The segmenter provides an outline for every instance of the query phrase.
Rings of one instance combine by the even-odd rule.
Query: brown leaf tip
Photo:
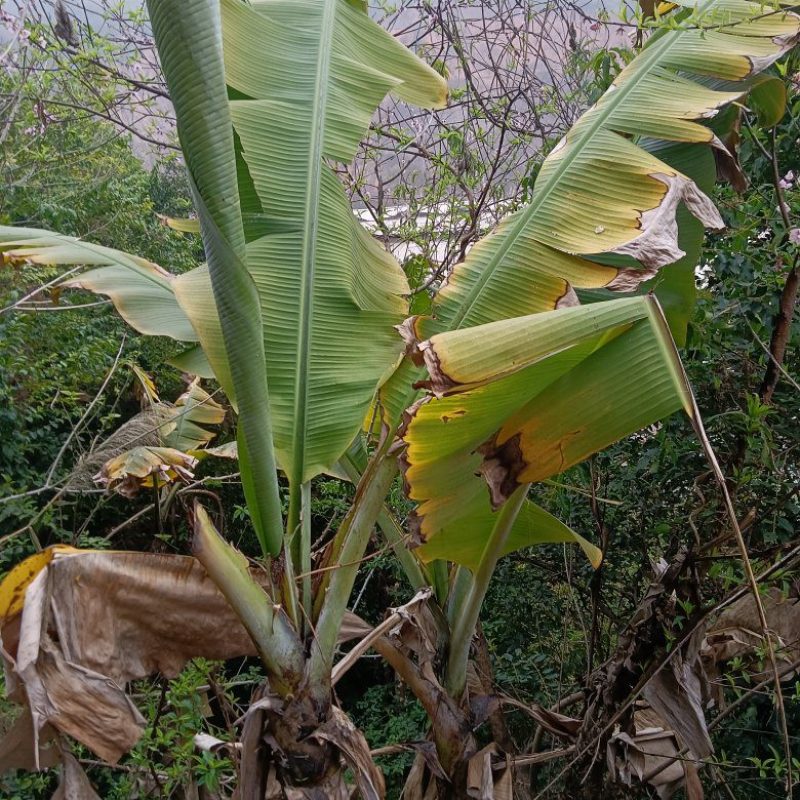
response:
[[[417,323],[421,317],[418,316],[411,316],[395,327],[406,345],[405,355],[409,357],[415,365],[422,366],[423,362],[423,357],[419,348],[419,334],[417,330]]]
[[[656,275],[658,271],[656,268],[644,268],[640,269],[620,268],[615,277],[603,288],[616,292],[628,292],[635,291],[640,284],[650,279]]]
[[[398,438],[405,443],[405,437],[411,424],[420,408],[431,400],[431,396],[425,396],[420,398],[402,412],[400,425],[398,428]]]
[[[573,287],[567,282],[565,282],[565,288],[563,293],[557,300],[555,306],[556,309],[570,308],[580,305],[580,301]]]

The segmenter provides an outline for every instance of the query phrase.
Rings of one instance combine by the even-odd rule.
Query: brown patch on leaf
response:
[[[654,268],[649,269],[644,268],[642,269],[620,269],[617,274],[604,288],[612,291],[625,292],[633,291],[642,283],[657,275],[658,270]]]
[[[410,496],[411,489],[407,479],[407,473],[411,465],[408,456],[408,449],[403,439],[411,423],[420,407],[431,400],[430,395],[419,399],[407,409],[403,411],[401,423],[398,429],[399,447],[397,453],[397,461],[404,484],[406,495]],[[412,511],[407,520],[407,527],[409,535],[408,541],[411,548],[420,546],[426,542],[421,532],[421,520],[415,511]]]
[[[513,493],[520,484],[517,478],[528,465],[524,458],[520,445],[520,434],[516,434],[499,446],[495,437],[481,445],[477,450],[484,458],[479,470],[489,486],[490,496],[493,509],[499,508]]]
[[[421,406],[431,401],[431,397],[422,397],[416,401],[402,412],[400,427],[398,427],[398,438],[403,439],[411,423]]]
[[[422,360],[429,374],[429,379],[420,381],[414,384],[414,388],[431,390],[436,396],[440,397],[459,384],[444,371],[438,354],[431,340],[425,340],[418,345],[418,352],[422,355]]]
[[[407,545],[410,549],[414,549],[423,545],[428,541],[422,531],[422,521],[415,508],[409,515],[407,519],[407,528],[408,532]]]
[[[422,533],[421,526],[421,520],[415,508],[408,515],[406,526],[408,534],[407,540],[409,548],[413,549],[420,546],[425,543],[425,539]],[[406,476],[410,465],[407,448],[404,448],[399,454],[397,458],[401,474],[404,484],[405,494],[409,494],[410,488]]]
[[[677,207],[683,202],[692,214],[707,227],[717,230],[724,228],[724,223],[712,201],[688,177],[678,174],[654,173],[649,177],[664,184],[666,191],[658,206],[641,212],[639,223],[640,234],[620,247],[615,248],[612,252],[631,256],[649,269],[657,269],[675,262],[685,254],[678,245],[678,229],[676,217]]]

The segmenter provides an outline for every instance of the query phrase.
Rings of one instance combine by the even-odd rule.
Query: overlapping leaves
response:
[[[531,203],[507,219],[472,250],[438,298],[436,316],[440,329],[468,326],[544,310],[570,302],[571,288],[607,288],[629,290],[655,270],[678,259],[683,254],[677,242],[676,210],[682,202],[705,225],[721,226],[719,215],[694,181],[632,140],[632,136],[674,142],[715,144],[713,131],[701,121],[712,118],[720,108],[747,91],[746,79],[767,67],[796,42],[800,28],[797,15],[786,12],[764,14],[760,4],[746,0],[712,0],[698,5],[701,21],[653,37],[641,54],[625,67],[599,102],[586,112],[545,161],[534,188]],[[639,273],[601,266],[585,259],[599,253],[617,253],[634,257],[644,268]],[[727,82],[726,91],[707,87],[710,78]]]
[[[474,566],[482,551],[481,534],[492,528],[493,512],[521,485],[541,481],[563,471],[593,453],[683,407],[691,413],[691,403],[680,364],[658,304],[654,297],[637,297],[542,313],[436,335],[419,346],[431,375],[430,385],[435,395],[424,398],[409,412],[403,436],[407,449],[403,459],[410,498],[417,501],[416,520],[424,556],[440,555]],[[529,504],[519,516],[506,550],[541,541],[578,541],[595,561],[593,553],[570,531]]]
[[[474,247],[438,296],[432,317],[411,319],[403,328],[412,350],[424,349],[435,391],[458,393],[451,397],[426,398],[412,411],[404,431],[406,476],[412,499],[417,500],[420,538],[451,537],[452,547],[436,546],[437,557],[455,557],[460,537],[469,536],[476,518],[485,532],[491,528],[490,500],[476,473],[487,479],[495,508],[519,486],[552,476],[622,437],[688,404],[667,326],[653,305],[628,307],[642,318],[625,324],[606,342],[581,339],[520,370],[519,357],[502,349],[508,332],[502,320],[527,336],[541,324],[548,328],[544,343],[555,341],[567,319],[591,319],[594,312],[580,308],[574,318],[563,312],[544,314],[541,323],[523,316],[576,304],[576,290],[635,290],[638,284],[685,255],[681,240],[696,253],[704,226],[721,227],[720,215],[692,178],[707,180],[709,149],[724,147],[704,122],[749,89],[747,80],[774,61],[798,40],[800,17],[780,10],[765,13],[759,4],[741,0],[709,0],[675,30],[659,32],[615,80],[610,90],[584,115],[544,162],[529,205],[512,215]],[[450,343],[472,341],[471,360],[501,344],[472,383],[461,376],[449,390],[437,385],[439,349]],[[671,301],[670,316],[679,338],[689,313],[694,264],[689,261],[668,275],[663,287]],[[383,394],[390,421],[398,411],[402,390],[392,382]],[[606,311],[623,308],[612,301]]]
[[[377,385],[399,358],[400,345],[392,327],[405,316],[407,287],[400,267],[363,229],[352,214],[346,194],[325,160],[350,161],[375,109],[388,92],[423,105],[442,104],[446,90],[440,77],[359,11],[337,0],[243,4],[237,0],[222,0],[222,23],[226,78],[232,98],[230,109],[236,135],[241,203],[249,219],[246,264],[257,288],[261,305],[276,450],[281,467],[298,483],[332,465],[353,438]],[[218,363],[211,311],[195,302],[196,291],[179,291],[178,298],[199,331],[212,364]]]

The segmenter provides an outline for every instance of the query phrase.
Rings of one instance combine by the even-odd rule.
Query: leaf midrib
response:
[[[311,133],[309,145],[309,168],[306,180],[303,239],[301,255],[301,276],[300,308],[297,343],[297,367],[295,375],[293,456],[290,480],[298,486],[304,480],[304,463],[308,405],[308,373],[312,341],[313,305],[318,227],[318,211],[323,161],[324,136],[328,94],[333,33],[337,0],[324,0],[319,47],[317,54]]]
[[[557,187],[563,175],[581,152],[586,141],[591,139],[598,130],[602,129],[608,118],[658,63],[659,59],[680,36],[683,31],[673,31],[664,35],[661,40],[642,52],[644,62],[636,74],[614,91],[616,101],[608,103],[606,109],[597,115],[594,121],[571,146],[571,153],[566,154],[543,188],[522,212],[516,222],[511,228],[473,286],[458,312],[448,325],[451,330],[460,328],[466,316],[471,310],[494,272],[543,203]],[[716,3],[716,0],[709,0],[699,9],[699,13],[703,13]]]
[[[55,233],[49,234],[56,240],[57,244],[51,244],[50,247],[55,247],[65,244],[92,254],[100,253],[108,258],[108,265],[92,265],[88,271],[115,266],[137,272],[141,277],[154,283],[161,288],[168,291],[172,291],[167,279],[154,274],[134,261],[127,260],[124,253],[115,249],[85,241],[76,237],[70,237]],[[81,273],[69,280],[79,279],[85,273]]]
[[[658,62],[664,51],[668,49],[682,32],[672,31],[664,34],[661,39],[642,52],[649,55],[642,69],[630,80],[617,90],[617,102],[609,105],[608,109],[598,116],[594,124],[587,129],[574,145],[572,156],[565,158],[560,166],[552,173],[551,177],[541,192],[523,211],[479,276],[476,282],[461,305],[456,315],[448,322],[447,331],[460,329],[465,318],[472,309],[495,271],[526,226],[545,198],[554,190],[563,174],[572,162],[588,136],[592,135],[606,120],[611,113],[628,94]],[[708,0],[702,7],[702,13],[715,5],[718,0]],[[408,392],[403,405],[407,406],[416,392]],[[422,374],[422,368],[416,368],[415,374]]]

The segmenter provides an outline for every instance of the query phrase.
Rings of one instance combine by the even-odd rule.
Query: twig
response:
[[[38,294],[57,283],[61,282],[66,277],[84,268],[82,266],[78,266],[58,275],[57,277],[38,287],[10,305],[0,309],[0,315],[16,309],[21,304],[29,301]]]
[[[748,325],[753,335],[757,342],[762,348],[766,354],[771,360],[775,367],[792,386],[798,391],[800,391],[800,385],[785,369],[772,353],[767,345],[762,341],[753,328],[748,320]]]
[[[725,478],[704,428],[701,416],[694,396],[690,390],[689,395],[692,408],[692,422],[707,458],[718,483],[740,552],[746,576],[758,615],[762,634],[764,638],[775,685],[775,697],[779,721],[782,733],[785,753],[787,774],[786,781],[788,800],[792,799],[793,778],[791,746],[784,700],[776,657],[768,622],[759,591],[758,581],[753,571],[745,541],[737,517]]]
[[[154,507],[152,504],[148,504],[123,522],[119,524],[103,537],[106,541],[110,540],[115,534],[126,527],[147,514],[152,511]]]
[[[123,334],[122,340],[119,349],[112,365],[98,391],[75,426],[72,429],[64,442],[46,475],[45,480],[45,486],[49,486],[54,474],[58,467],[67,449],[85,421],[90,415],[106,388],[118,366],[127,338],[127,334]]]

